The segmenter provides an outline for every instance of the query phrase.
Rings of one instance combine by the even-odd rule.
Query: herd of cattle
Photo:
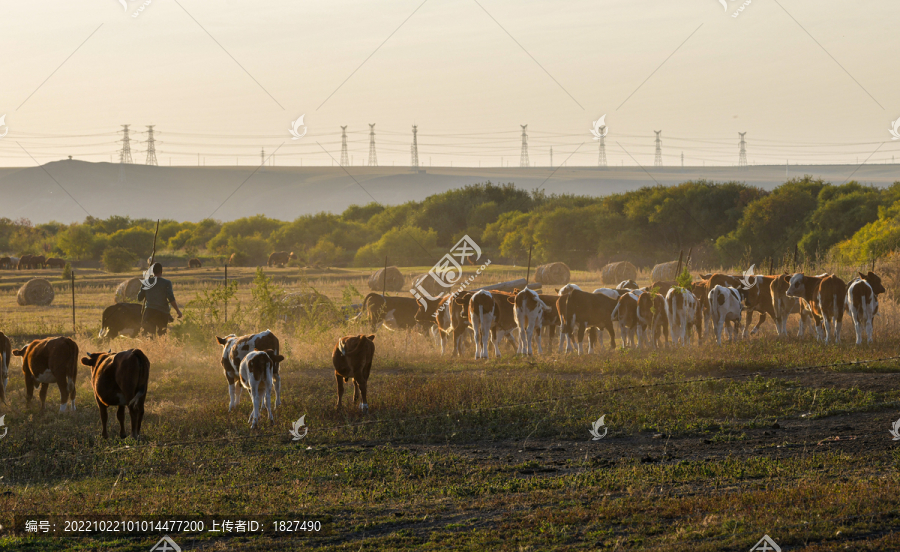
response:
[[[260,333],[242,336],[215,337],[223,348],[221,362],[228,384],[230,413],[238,404],[242,388],[251,395],[252,407],[249,422],[254,429],[258,426],[261,407],[266,407],[270,421],[274,421],[274,409],[271,403],[272,390],[276,393],[275,409],[281,404],[280,363],[286,358],[280,354],[280,342],[273,332],[267,330]],[[124,415],[126,406],[130,416],[132,438],[139,438],[148,388],[150,361],[141,349],[131,349],[117,353],[105,352],[88,353],[80,362],[91,369],[91,384],[99,410],[103,437],[107,438],[108,408],[116,406],[121,438],[126,437]],[[75,341],[67,337],[52,337],[35,340],[20,349],[13,350],[9,338],[0,331],[0,399],[5,405],[11,355],[21,357],[27,404],[32,401],[35,388],[40,387],[39,395],[43,411],[49,384],[56,383],[60,393],[60,412],[75,412],[76,389],[79,349]],[[360,411],[367,412],[367,383],[374,354],[374,334],[341,337],[333,349],[332,357],[337,387],[337,408],[341,406],[344,382],[354,379],[354,403],[361,398]]]
[[[754,276],[751,269],[745,275],[704,274],[687,288],[675,286],[675,282],[656,282],[641,288],[632,280],[622,282],[615,288],[601,288],[589,293],[572,284],[567,284],[554,295],[541,294],[531,288],[511,292],[478,290],[444,295],[433,300],[383,296],[374,292],[365,297],[363,313],[374,328],[381,324],[390,329],[415,329],[430,333],[439,343],[443,355],[452,343],[452,355],[463,355],[466,340],[474,339],[476,358],[487,358],[492,344],[495,356],[501,356],[500,345],[507,339],[518,353],[532,355],[534,347],[543,354],[541,338],[544,327],[550,343],[559,329],[559,351],[583,353],[585,332],[589,335],[588,351],[597,350],[604,329],[609,336],[611,349],[616,347],[616,325],[624,347],[689,345],[696,330],[698,342],[711,332],[720,346],[725,332],[733,340],[755,334],[767,317],[772,317],[778,336],[787,335],[787,321],[790,314],[799,314],[799,335],[814,329],[817,340],[839,343],[844,312],[848,311],[856,329],[856,343],[872,342],[873,318],[878,310],[877,296],[885,291],[880,278],[872,272],[861,274],[848,284],[831,273],[808,277],[804,273]],[[751,329],[754,313],[759,313],[758,323]]]
[[[27,269],[60,268],[64,268],[66,264],[65,260],[53,257],[47,258],[42,255],[24,255],[21,257],[0,257],[0,269],[16,269],[20,270]]]

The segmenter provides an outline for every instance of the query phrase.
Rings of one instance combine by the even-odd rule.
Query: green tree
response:
[[[109,246],[115,248],[121,248],[129,252],[137,258],[149,256],[153,248],[154,232],[141,227],[132,227],[127,229],[119,230],[109,236]]]
[[[128,250],[122,247],[109,247],[103,253],[102,260],[104,267],[108,272],[119,273],[128,271],[132,266],[138,257]]]
[[[355,255],[354,262],[355,266],[381,266],[386,256],[389,263],[402,266],[420,266],[433,264],[441,256],[434,253],[437,240],[437,233],[432,230],[425,231],[414,227],[393,228],[387,232],[376,242],[368,244],[360,248]]]

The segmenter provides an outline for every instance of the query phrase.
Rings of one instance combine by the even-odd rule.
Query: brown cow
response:
[[[41,409],[43,410],[49,383],[56,383],[59,388],[61,397],[60,412],[66,412],[69,401],[71,401],[71,412],[75,411],[76,382],[78,359],[78,347],[74,340],[67,337],[52,337],[40,340],[35,340],[23,348],[11,351],[13,355],[23,357],[23,371],[25,378],[27,403],[33,399],[33,390],[40,383],[40,391]]]
[[[38,255],[36,256],[32,256],[31,261],[31,268],[41,269],[45,268],[46,258],[42,255]]]
[[[45,266],[48,268],[65,268],[66,261],[62,259],[51,257],[46,260]]]
[[[788,289],[785,294],[790,297],[798,297],[805,300],[810,306],[816,326],[817,338],[823,341],[823,327],[824,329],[824,342],[839,343],[847,287],[843,280],[833,275],[806,276],[802,273],[797,273],[790,277]]]
[[[21,256],[18,262],[17,267],[18,270],[28,269],[32,268],[32,260],[33,256],[29,254]]]
[[[844,309],[849,310],[857,335],[857,345],[861,345],[863,333],[866,334],[868,343],[872,343],[874,317],[878,309],[877,295],[886,291],[879,277],[870,271],[867,275],[860,273],[848,286]]]
[[[646,291],[651,291],[656,287],[656,292],[664,296],[668,293],[669,289],[671,289],[677,283],[674,281],[658,281],[651,283],[651,285],[639,289]]]
[[[584,334],[587,328],[593,327],[608,331],[610,339],[610,347],[615,350],[615,333],[611,318],[611,314],[618,301],[603,294],[594,294],[575,289],[569,294],[564,306],[563,329],[574,343],[579,354],[583,354],[583,344]]]
[[[7,256],[3,256],[5,257],[0,257],[0,269],[7,269],[12,268],[12,259]]]
[[[11,343],[7,336],[2,332],[0,332],[0,399],[5,405],[6,401],[6,390],[8,382],[9,370],[9,365],[11,357]]]
[[[343,383],[348,381],[352,378],[354,382],[354,403],[361,397],[360,410],[364,412],[368,411],[367,396],[367,381],[370,374],[375,348],[374,343],[375,335],[359,335],[355,336],[346,336],[339,339],[334,349],[332,356],[338,395],[336,407],[340,409],[343,392]]]
[[[202,264],[200,260],[196,258],[190,258],[188,262],[188,268],[201,268]]]
[[[790,285],[790,276],[785,273],[774,278],[770,284],[770,294],[772,301],[774,314],[773,318],[776,326],[776,331],[779,336],[787,336],[787,322],[790,314],[799,313],[800,315],[798,337],[803,337],[806,327],[812,324],[812,316],[811,311],[803,300],[792,297],[788,297],[786,293]]]
[[[371,292],[364,298],[362,312],[356,318],[358,319],[365,315],[371,326],[373,333],[380,323],[389,330],[408,330],[416,327],[417,323],[416,316],[420,304],[412,297],[398,297],[384,296],[379,293]]]
[[[669,338],[669,324],[666,312],[666,303],[665,296],[658,294],[652,294],[652,320],[650,326],[651,337],[654,348],[659,348],[659,339],[662,335],[664,346],[668,344]],[[639,300],[639,309],[643,315],[644,307]],[[649,296],[650,294],[644,294]]]
[[[249,421],[252,430],[258,426],[260,410],[264,402],[267,409],[269,420],[274,422],[273,409],[271,403],[271,392],[273,385],[274,375],[279,363],[285,358],[272,349],[255,350],[248,353],[241,362],[239,370],[240,384],[251,395],[252,405],[252,410]]]
[[[439,305],[436,320],[438,327],[444,337],[441,339],[451,339],[453,343],[452,356],[462,356],[467,335],[469,330],[468,319],[468,300],[473,292],[469,291],[446,296]],[[444,350],[444,345],[442,340],[442,355]]]
[[[287,253],[289,252],[273,252],[269,257],[267,263],[267,267],[281,266],[285,266],[289,261],[297,259],[293,252]]]
[[[630,293],[625,293],[618,298],[617,303],[611,314],[612,321],[618,322],[623,348],[634,347],[643,345],[643,333],[647,324],[644,324],[638,315],[638,304],[640,297],[646,294],[649,296],[648,292],[643,292],[640,296]]]
[[[231,266],[235,266],[235,264],[237,253],[232,253],[229,257],[226,263],[227,265]]]
[[[81,363],[91,368],[91,382],[100,412],[103,438],[108,438],[107,424],[108,420],[108,407],[118,405],[117,416],[120,427],[120,438],[126,438],[124,419],[126,405],[131,419],[131,436],[135,439],[140,438],[140,432],[148,386],[150,363],[145,354],[139,348],[116,353],[89,353],[87,357],[81,358]]]

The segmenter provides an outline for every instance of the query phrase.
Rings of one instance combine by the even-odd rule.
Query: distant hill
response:
[[[375,200],[385,205],[393,205],[481,182],[514,183],[517,188],[528,190],[543,187],[547,193],[599,196],[660,184],[671,185],[690,180],[737,181],[771,190],[786,180],[784,166],[718,167],[674,167],[652,168],[629,167],[497,168],[424,168],[413,174],[408,167],[319,167],[268,167],[254,174],[252,167],[160,167],[65,160],[27,168],[0,168],[0,189],[3,199],[0,216],[12,218],[26,217],[36,224],[53,220],[67,223],[84,220],[85,214],[76,201],[95,217],[105,218],[113,215],[198,221],[211,215],[225,222],[256,213],[283,220],[323,211],[339,213],[352,204],[365,204]],[[900,179],[900,165],[877,164],[859,167],[847,165],[790,165],[789,178],[807,174],[839,185],[851,176],[857,182],[885,187]],[[237,192],[217,210],[218,206],[240,186]]]

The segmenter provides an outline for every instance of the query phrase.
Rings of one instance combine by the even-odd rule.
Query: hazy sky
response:
[[[900,140],[891,142],[890,124],[900,117],[900,73],[898,69],[900,2],[816,0],[729,0],[726,12],[718,0],[651,1],[647,0],[383,0],[376,2],[324,0],[128,0],[127,12],[118,0],[1,2],[0,112],[8,126],[0,128],[0,166],[30,166],[70,156],[89,161],[108,161],[118,148],[120,124],[131,123],[134,139],[145,140],[145,125],[156,125],[159,164],[208,164],[259,164],[259,151],[277,151],[274,164],[327,164],[340,156],[340,125],[347,125],[354,164],[364,163],[368,149],[368,123],[376,123],[378,164],[410,164],[411,124],[418,124],[420,164],[499,166],[501,159],[518,166],[522,124],[528,124],[531,163],[548,166],[551,145],[556,166],[572,154],[569,164],[596,165],[598,145],[590,134],[591,123],[605,113],[609,132],[605,143],[610,164],[653,164],[653,130],[662,130],[665,165],[677,165],[683,151],[688,164],[734,164],[738,156],[738,132],[746,131],[750,163],[854,163],[856,159],[882,163],[900,155]],[[304,113],[308,134],[291,141],[289,124]],[[135,162],[144,163],[143,144],[133,144]]]

